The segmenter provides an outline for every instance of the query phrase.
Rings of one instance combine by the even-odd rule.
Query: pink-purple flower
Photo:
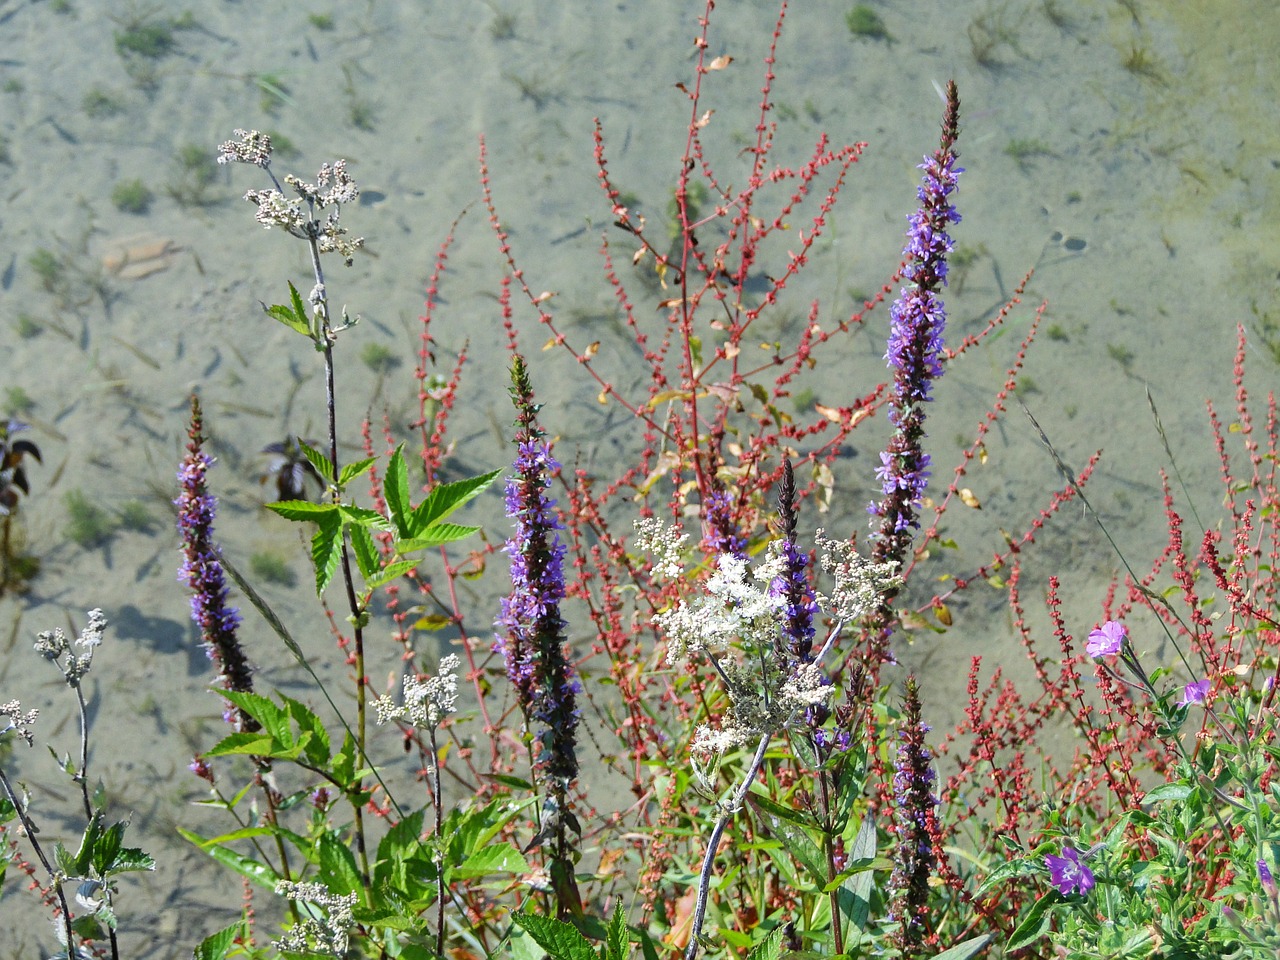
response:
[[[1100,627],[1093,630],[1089,635],[1086,650],[1090,657],[1097,658],[1116,655],[1120,653],[1127,639],[1127,629],[1120,621],[1109,620]]]
[[[1199,681],[1189,683],[1185,685],[1182,698],[1176,702],[1176,706],[1189,706],[1195,704],[1202,704],[1205,700],[1211,686],[1211,681],[1208,677]]]
[[[1079,852],[1073,848],[1065,847],[1062,856],[1046,855],[1045,860],[1051,882],[1062,896],[1066,896],[1074,892],[1086,894],[1095,887],[1095,877],[1091,870],[1082,862]]]

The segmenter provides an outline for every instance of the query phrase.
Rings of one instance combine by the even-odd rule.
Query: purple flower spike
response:
[[[947,105],[940,147],[920,165],[924,173],[919,191],[920,208],[910,216],[904,255],[906,263],[903,274],[908,282],[891,308],[891,328],[885,357],[893,373],[890,421],[896,429],[877,469],[884,498],[871,504],[868,512],[879,518],[874,559],[902,561],[907,555],[928,481],[929,456],[923,450],[925,405],[930,399],[932,383],[942,374],[943,335],[946,318],[940,291],[946,283],[948,253],[954,248],[946,227],[961,220],[950,199],[962,169],[956,164],[959,100],[954,81],[947,86]]]
[[[216,500],[206,489],[205,476],[213,460],[203,452],[202,415],[198,399],[192,396],[187,452],[178,473],[180,492],[174,503],[178,511],[178,526],[183,542],[184,560],[178,579],[191,587],[191,617],[199,627],[209,658],[219,667],[219,679],[226,689],[244,692],[252,691],[252,678],[249,664],[238,642],[236,630],[241,618],[238,611],[227,603],[228,592],[219,552],[213,537],[213,523],[216,512]],[[244,731],[258,730],[258,724],[250,717],[228,706],[228,720]]]
[[[1269,897],[1276,898],[1278,891],[1277,886],[1272,874],[1265,860],[1259,859],[1256,864],[1261,884]]]
[[[1175,703],[1179,706],[1187,706],[1204,703],[1211,685],[1211,680],[1207,678],[1196,682],[1185,684],[1182,698]]]
[[[1120,653],[1127,639],[1127,628],[1118,621],[1111,620],[1106,622],[1100,628],[1095,628],[1089,635],[1086,647],[1086,651],[1090,657],[1097,658],[1112,656]]]
[[[1091,870],[1081,861],[1079,852],[1073,848],[1066,847],[1061,857],[1050,855],[1045,856],[1045,863],[1050,875],[1051,882],[1061,895],[1066,896],[1074,892],[1087,895],[1095,886],[1095,877]]]

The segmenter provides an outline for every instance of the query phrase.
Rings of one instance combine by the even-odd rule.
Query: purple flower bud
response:
[[[1179,706],[1187,706],[1204,703],[1208,692],[1211,686],[1211,680],[1207,678],[1202,680],[1185,684],[1182,698],[1175,702]]]

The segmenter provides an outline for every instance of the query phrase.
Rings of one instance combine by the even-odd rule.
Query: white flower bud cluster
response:
[[[71,646],[62,630],[58,628],[38,634],[33,648],[43,656],[60,667],[68,684],[75,687],[90,668],[94,650],[101,645],[107,621],[100,608],[89,611],[87,624],[75,643],[85,650],[80,656],[71,651]],[[67,657],[60,664],[57,659],[65,652]]]
[[[377,723],[382,724],[395,719],[406,718],[416,727],[429,730],[436,729],[446,716],[457,711],[458,677],[456,673],[460,665],[460,658],[454,653],[441,659],[436,676],[421,680],[414,676],[406,676],[403,681],[404,705],[396,705],[389,696],[378,697],[372,704],[377,716]]]
[[[275,893],[289,900],[305,902],[323,908],[327,915],[320,920],[310,916],[291,927],[279,941],[273,941],[273,946],[277,951],[307,954],[326,953],[339,958],[345,956],[349,945],[349,932],[355,925],[353,908],[358,901],[358,894],[334,895],[324,884],[313,882],[281,881],[276,883]]]

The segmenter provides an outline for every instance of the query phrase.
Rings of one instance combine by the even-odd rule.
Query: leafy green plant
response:
[[[122,181],[116,184],[111,193],[112,202],[118,210],[129,214],[140,215],[147,213],[154,198],[152,191],[139,178],[126,181]]]

